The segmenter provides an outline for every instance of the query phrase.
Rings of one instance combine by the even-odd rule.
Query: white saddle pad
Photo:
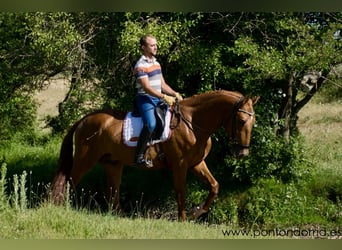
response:
[[[136,147],[138,142],[139,136],[143,127],[142,117],[136,117],[132,116],[132,112],[128,112],[124,120],[123,125],[123,143],[128,146],[131,147]],[[148,143],[149,146],[157,143],[165,141],[169,139],[171,132],[170,127],[171,113],[169,109],[166,114],[165,121],[165,127],[161,137],[160,140],[155,140],[150,143]]]

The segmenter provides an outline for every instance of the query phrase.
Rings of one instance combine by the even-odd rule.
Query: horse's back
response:
[[[82,118],[82,120],[76,130],[75,136],[83,141],[90,141],[97,138],[103,134],[110,134],[121,133],[122,125],[127,112],[112,110],[100,110],[89,114]]]

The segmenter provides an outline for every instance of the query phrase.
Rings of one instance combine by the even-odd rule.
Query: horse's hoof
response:
[[[192,219],[196,219],[198,218],[202,215],[208,212],[207,210],[203,209],[203,205],[205,204],[201,204],[200,206],[196,206],[192,208],[189,214],[189,217]]]

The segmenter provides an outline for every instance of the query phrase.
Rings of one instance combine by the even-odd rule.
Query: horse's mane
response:
[[[236,98],[238,98],[242,96],[242,94],[236,91],[218,90],[213,90],[215,91],[211,91],[199,94],[196,94],[190,97],[184,99],[185,103],[190,106],[191,106],[203,103],[203,101],[207,99],[216,98],[220,96],[228,96]]]

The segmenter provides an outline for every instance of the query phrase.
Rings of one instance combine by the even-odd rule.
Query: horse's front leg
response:
[[[197,218],[203,214],[208,212],[211,205],[214,200],[217,196],[219,189],[219,184],[213,176],[207,167],[206,163],[203,160],[202,162],[192,168],[191,169],[191,170],[199,179],[203,181],[210,186],[210,190],[208,195],[207,198],[203,204],[199,207],[194,208],[192,212],[191,213],[191,217],[193,218]]]

